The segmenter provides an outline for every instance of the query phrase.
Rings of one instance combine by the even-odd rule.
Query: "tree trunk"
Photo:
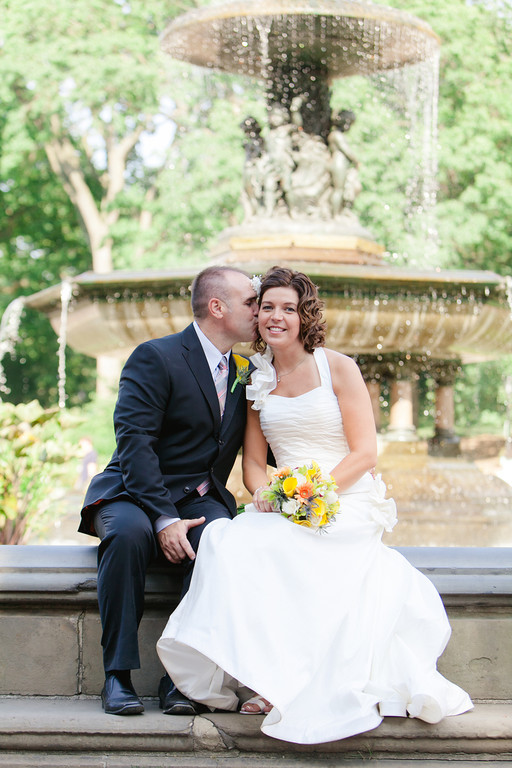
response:
[[[107,171],[101,179],[105,193],[99,205],[96,201],[87,183],[79,152],[62,129],[59,118],[55,115],[51,117],[53,139],[44,147],[53,172],[61,179],[64,188],[75,208],[88,241],[91,252],[93,271],[99,273],[109,273],[113,270],[112,239],[109,235],[111,228],[119,218],[119,210],[114,205],[116,197],[124,188],[127,157],[137,142],[145,126],[140,125],[130,134],[118,141],[111,135],[106,137],[107,159]],[[120,368],[119,359],[102,356],[97,360],[97,393],[101,395],[111,390],[118,380]]]

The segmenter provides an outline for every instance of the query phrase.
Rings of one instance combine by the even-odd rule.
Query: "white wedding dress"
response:
[[[278,514],[247,511],[232,521],[220,520],[211,523],[203,533],[189,591],[171,617],[157,645],[158,655],[179,689],[190,698],[216,708],[234,710],[255,691],[270,701],[274,708],[263,720],[262,731],[272,737],[298,743],[319,743],[340,739],[377,727],[384,716],[414,716],[431,723],[473,708],[468,694],[439,674],[435,665],[450,636],[450,628],[441,599],[431,582],[398,553],[381,543],[382,531],[391,529],[396,520],[395,501],[384,498],[384,483],[368,474],[343,494],[335,523],[321,533],[294,524]],[[268,394],[275,386],[275,372],[266,356],[255,355],[258,366],[247,393],[260,411],[261,426],[279,466],[296,466],[315,459],[327,473],[348,453],[338,402],[332,388],[328,361],[322,348],[314,353],[322,385],[300,396],[288,398]]]

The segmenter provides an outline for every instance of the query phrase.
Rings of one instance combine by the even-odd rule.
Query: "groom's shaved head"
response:
[[[235,273],[246,275],[242,270],[227,266],[213,266],[205,269],[196,276],[192,284],[191,291],[191,305],[194,318],[199,319],[204,319],[208,314],[208,306],[210,299],[217,298],[229,304],[230,292],[230,288],[228,274]]]

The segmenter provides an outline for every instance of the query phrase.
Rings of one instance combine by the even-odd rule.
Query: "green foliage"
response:
[[[64,483],[71,469],[76,473],[76,466],[70,461],[76,454],[75,449],[65,439],[65,430],[71,416],[56,410],[45,410],[35,400],[27,404],[14,405],[9,403],[0,404],[0,544],[21,544],[25,536],[58,497]]]
[[[505,430],[510,429],[510,420],[512,416],[512,391],[508,390],[512,382],[512,356],[507,356],[500,360],[464,365],[462,375],[457,379],[455,387],[455,420],[458,430],[462,434],[475,434],[481,432],[486,432],[496,434],[503,434]]]
[[[113,413],[115,402],[115,396],[108,397],[94,397],[82,406],[73,408],[69,411],[72,422],[67,431],[68,440],[77,445],[82,437],[89,436],[98,455],[98,465],[99,469],[103,468],[108,462],[115,448],[115,438],[113,424]]]

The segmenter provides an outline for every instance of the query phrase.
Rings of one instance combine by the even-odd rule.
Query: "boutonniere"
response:
[[[249,361],[245,358],[237,354],[233,354],[233,358],[235,362],[236,366],[236,378],[230,390],[232,394],[238,383],[242,384],[244,386],[248,384],[251,374],[249,370]]]

